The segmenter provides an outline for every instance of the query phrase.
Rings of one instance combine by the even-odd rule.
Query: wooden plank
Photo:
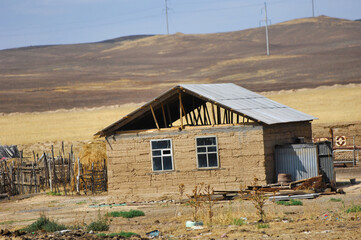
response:
[[[156,125],[158,130],[160,130],[160,128],[157,121],[153,108],[151,104],[149,105],[154,119]]]
[[[212,102],[211,106],[212,104],[212,112],[213,122],[212,126],[214,126],[216,123],[215,112],[214,108],[214,104]]]
[[[179,89],[178,93],[179,97],[179,104],[180,120],[181,128],[184,129],[183,122],[182,107],[182,101],[181,92]]]

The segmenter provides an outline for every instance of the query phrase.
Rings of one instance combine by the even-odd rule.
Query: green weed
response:
[[[276,201],[276,204],[280,205],[289,206],[299,205],[303,205],[303,202],[298,200],[290,199],[290,201],[286,201],[282,200],[280,201]]]
[[[235,218],[232,220],[232,224],[235,225],[241,226],[245,224],[246,224],[244,220],[239,218]]]
[[[138,234],[131,232],[122,232],[124,231],[117,233],[109,233],[111,234],[101,233],[97,234],[97,236],[104,237],[116,237],[120,236],[118,237],[128,238],[132,236],[137,236]]]
[[[259,223],[255,226],[259,229],[269,228],[269,224],[265,223]]]
[[[55,192],[52,191],[48,192],[45,194],[52,196],[59,196],[63,195],[59,192]]]
[[[105,231],[109,230],[109,225],[106,220],[100,219],[98,219],[98,220],[91,223],[86,227],[87,231]]]
[[[119,217],[128,218],[132,218],[140,216],[145,216],[145,213],[143,211],[137,210],[132,210],[128,211],[114,211],[106,214],[107,217]]]
[[[345,211],[348,213],[354,213],[361,212],[361,206],[359,205],[353,205]]]
[[[342,202],[342,199],[340,198],[331,198],[330,201],[333,202]]]
[[[28,226],[22,229],[23,231],[28,232],[33,232],[39,230],[44,230],[47,232],[53,232],[63,230],[68,228],[65,225],[56,223],[56,222],[49,220],[45,215],[41,215],[35,222]]]

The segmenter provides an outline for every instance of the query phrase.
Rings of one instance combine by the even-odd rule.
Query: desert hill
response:
[[[61,108],[92,107],[147,101],[178,83],[194,83],[233,82],[254,91],[275,91],[285,89],[311,88],[322,85],[361,83],[361,22],[338,19],[321,16],[316,18],[298,19],[270,26],[269,33],[271,56],[265,56],[265,28],[256,28],[233,32],[209,34],[197,34],[149,35],[132,36],[95,43],[67,45],[41,46],[4,50],[0,51],[0,112],[28,112],[53,110]]]

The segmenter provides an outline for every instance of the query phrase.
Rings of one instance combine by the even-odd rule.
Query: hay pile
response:
[[[106,145],[104,141],[92,141],[94,142],[89,142],[83,145],[80,154],[80,161],[83,171],[84,172],[92,169],[92,165],[94,164],[94,170],[102,170],[104,166],[104,161],[105,159],[105,164],[107,164],[106,149]],[[71,187],[74,191],[76,188],[76,177],[78,174],[78,162],[76,159],[74,166],[74,177],[71,183]],[[82,184],[80,184],[80,188],[82,188]]]

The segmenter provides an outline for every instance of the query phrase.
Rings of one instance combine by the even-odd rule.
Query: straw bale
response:
[[[92,164],[94,163],[94,170],[102,170],[104,166],[104,159],[107,165],[106,148],[105,141],[92,141],[94,142],[89,142],[83,145],[80,154],[80,163],[82,164],[83,170],[84,171],[93,169],[92,168]],[[78,162],[76,159],[74,166],[74,170],[75,176],[72,180],[71,185],[72,190],[73,188],[73,192],[76,188],[76,177],[78,174]],[[79,185],[80,189],[82,188],[82,184]]]

